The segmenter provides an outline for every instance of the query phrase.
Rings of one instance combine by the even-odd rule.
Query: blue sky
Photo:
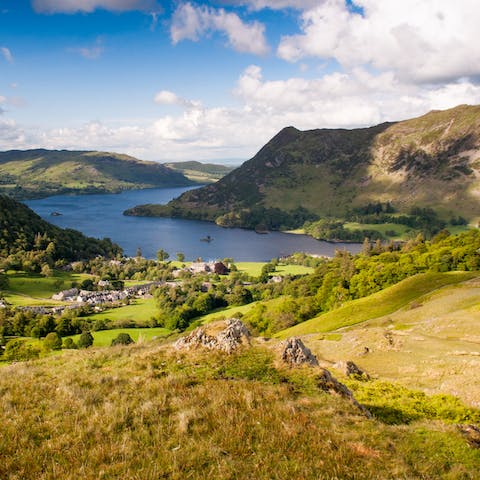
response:
[[[239,162],[250,157],[280,129],[291,124],[301,129],[322,128],[351,128],[417,116],[434,108],[448,108],[461,103],[480,104],[478,29],[480,22],[480,5],[477,0],[355,0],[219,0],[215,1],[145,0],[0,0],[0,150],[35,148],[95,149],[123,152],[140,158],[161,161],[199,160]]]

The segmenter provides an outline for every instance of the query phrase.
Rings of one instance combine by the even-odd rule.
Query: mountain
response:
[[[166,167],[180,172],[191,180],[200,183],[214,183],[232,171],[236,167],[207,163],[203,163],[196,161],[186,161],[184,162],[173,162],[164,164]]]
[[[21,255],[26,252],[47,250],[50,242],[54,248],[50,247],[52,260],[77,260],[87,258],[92,258],[98,255],[105,256],[114,256],[121,252],[121,248],[107,239],[100,240],[85,236],[79,232],[71,229],[62,229],[45,221],[24,204],[4,195],[0,195],[0,257],[6,257],[13,255]]]
[[[0,153],[0,193],[4,193],[20,199],[46,196],[55,194],[74,193],[96,193],[117,192],[124,189],[141,188],[185,186],[194,183],[180,173],[155,162],[142,161],[126,155],[113,153],[90,151],[49,150],[39,149],[22,151],[14,150]]]
[[[442,217],[460,215],[470,220],[480,216],[480,106],[462,105],[446,111],[432,111],[419,118],[360,129],[324,129],[300,131],[293,127],[284,128],[251,159],[216,183],[185,193],[165,206],[140,206],[126,212],[127,214],[173,216],[211,220],[225,226],[241,226],[251,228],[260,223],[271,229],[301,226],[305,220],[323,218],[346,218],[353,211],[374,203],[391,204],[397,213],[406,213],[413,207],[432,208]]]

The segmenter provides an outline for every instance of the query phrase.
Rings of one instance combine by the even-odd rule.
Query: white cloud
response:
[[[32,0],[33,7],[37,13],[46,13],[50,14],[57,13],[62,13],[71,14],[79,12],[91,13],[97,9],[101,9],[118,12],[137,10],[148,11],[157,9],[157,0]]]
[[[326,59],[333,58],[346,68],[362,65],[369,65],[381,71],[392,70],[401,79],[419,82],[439,82],[480,74],[480,51],[477,40],[480,17],[480,3],[476,0],[463,0],[459,3],[448,0],[381,0],[356,0],[355,4],[363,9],[362,15],[351,11],[344,0],[328,0],[302,14],[301,34],[282,37],[277,54],[288,61],[294,61],[310,56]]]
[[[299,10],[306,10],[318,6],[320,2],[325,0],[231,0],[229,1],[227,0],[223,2],[232,5],[238,5],[247,6],[253,10],[260,10],[265,9],[280,10],[288,8]]]
[[[176,105],[181,106],[187,108],[197,108],[201,106],[201,102],[196,101],[192,100],[188,100],[178,96],[173,92],[166,90],[162,90],[157,93],[154,98],[154,102],[161,105]]]
[[[180,5],[174,13],[170,30],[172,42],[175,44],[183,40],[188,39],[194,41],[198,41],[200,37],[205,35],[211,32],[218,31],[223,33],[227,36],[230,46],[238,52],[251,53],[258,55],[265,55],[269,50],[265,37],[265,29],[264,25],[256,21],[249,23],[244,23],[237,14],[227,12],[223,9],[215,9],[205,6],[196,6],[189,3],[185,3]]]
[[[0,52],[4,58],[7,62],[12,63],[13,61],[13,56],[10,51],[9,48],[2,46],[4,47],[0,47]]]
[[[120,124],[113,123],[91,122],[74,127],[49,129],[18,126],[11,120],[3,118],[0,124],[0,147],[7,148],[39,148],[94,149],[123,152],[142,158],[161,161],[193,159],[202,160],[222,160],[228,158],[249,158],[283,127],[293,125],[300,129],[329,128],[349,128],[374,125],[382,122],[410,118],[423,114],[432,109],[450,108],[461,103],[480,104],[480,87],[465,79],[438,86],[403,84],[392,73],[374,74],[363,68],[356,68],[348,73],[331,73],[315,79],[291,78],[284,80],[265,80],[260,67],[251,65],[241,74],[234,89],[234,94],[240,105],[234,108],[204,106],[201,102],[184,99],[173,91],[163,90],[155,94],[154,101],[160,105],[178,105],[183,108],[176,113],[161,114],[154,120],[124,122]]]
[[[68,49],[68,51],[79,54],[86,59],[90,60],[94,60],[99,58],[104,52],[104,48],[102,40],[98,38],[93,46],[87,47],[82,47],[72,48]]]

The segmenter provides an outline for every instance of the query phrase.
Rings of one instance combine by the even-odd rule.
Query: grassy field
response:
[[[119,333],[128,333],[134,341],[139,343],[161,337],[165,337],[171,333],[171,331],[167,329],[159,327],[153,328],[124,328],[91,332],[94,338],[94,342],[93,346],[98,347],[103,347],[110,346],[113,339],[117,337]],[[80,334],[71,337],[76,343],[80,336]]]
[[[277,275],[281,276],[290,275],[305,275],[313,272],[313,268],[300,265],[289,265],[279,264],[276,268],[275,272],[271,275]],[[252,277],[256,277],[260,276],[262,268],[267,262],[239,262],[235,264],[239,271],[246,273]]]
[[[91,278],[91,276],[86,274],[78,274],[67,272],[54,271],[53,277],[44,277],[38,274],[8,271],[9,288],[4,293],[5,299],[11,304],[15,306],[36,305],[57,305],[63,303],[50,300],[53,294],[65,289],[71,288],[72,282],[80,283],[87,278]]]
[[[36,480],[81,478],[85,480],[122,478],[129,480],[186,479],[238,480],[297,479],[476,479],[480,463],[480,451],[469,446],[453,423],[460,413],[474,419],[479,415],[455,404],[453,412],[440,409],[427,397],[416,397],[417,415],[410,419],[411,402],[405,407],[410,394],[392,386],[389,399],[394,401],[389,407],[376,404],[375,418],[368,419],[349,401],[327,393],[317,386],[318,368],[285,368],[277,355],[265,347],[254,347],[232,355],[199,351],[180,352],[151,342],[132,346],[67,352],[63,355],[3,367],[0,383],[0,420],[3,432],[0,437],[1,477],[11,479]],[[358,392],[372,405],[373,386]],[[378,388],[377,398],[381,403],[383,390]],[[397,423],[391,422],[392,410],[396,413]]]
[[[344,327],[356,324],[392,313],[416,299],[446,285],[455,284],[475,277],[479,273],[465,272],[449,272],[447,273],[432,273],[420,274],[406,279],[393,286],[367,297],[347,302],[344,306],[331,311],[278,333],[277,337],[284,338],[294,335],[328,332]]]
[[[195,320],[195,325],[208,323],[222,318],[233,318],[239,313],[244,314],[247,312],[257,304],[257,302],[253,302],[247,305],[237,306],[232,306],[217,310],[201,317]]]
[[[134,322],[140,324],[147,322],[153,317],[158,314],[158,310],[155,304],[155,300],[151,297],[146,299],[133,299],[130,304],[122,307],[108,309],[96,314],[89,316],[92,318],[100,320],[109,320],[113,322]]]
[[[368,224],[353,222],[348,222],[344,224],[344,228],[348,230],[372,230],[376,231],[380,233],[384,236],[391,239],[396,240],[403,240],[407,239],[407,234],[411,231],[410,227],[403,225],[390,223],[380,224]],[[395,235],[388,235],[387,232],[395,232]]]

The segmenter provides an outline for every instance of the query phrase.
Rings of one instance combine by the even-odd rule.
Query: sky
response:
[[[160,162],[194,160],[237,164],[253,156],[276,132],[289,125],[302,130],[318,128],[355,128],[419,116],[431,110],[480,103],[480,1],[474,0],[139,0],[0,0],[0,150],[39,148],[113,151]]]

